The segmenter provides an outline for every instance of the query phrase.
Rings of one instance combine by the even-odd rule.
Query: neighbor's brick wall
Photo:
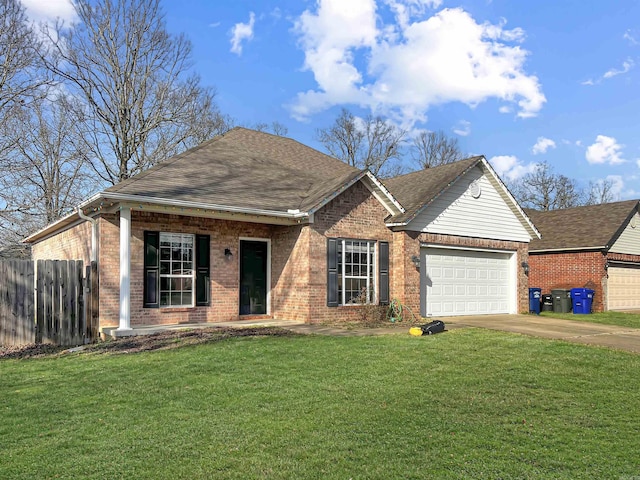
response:
[[[528,247],[527,243],[453,236],[447,235],[413,232],[396,232],[396,236],[404,236],[403,249],[397,254],[404,259],[404,303],[417,315],[421,313],[420,304],[420,274],[411,261],[411,257],[420,254],[420,244],[424,243],[447,247],[451,246],[512,251],[516,251],[518,292],[517,307],[517,312],[528,312],[529,308],[528,292],[529,280],[520,266],[523,262],[528,260]]]
[[[552,253],[543,254],[529,253],[530,275],[530,283],[531,287],[541,288],[543,294],[550,294],[552,289],[591,288],[595,290],[592,311],[603,311],[604,305],[604,291],[606,287],[606,280],[605,269],[606,257],[599,251],[586,252]]]
[[[362,183],[358,182],[315,213],[314,223],[309,226],[310,231],[309,248],[310,270],[309,293],[311,314],[310,323],[359,320],[364,307],[356,306],[327,307],[327,238],[344,238],[364,240],[385,241],[390,242],[390,280],[391,296],[396,295],[392,288],[395,274],[393,260],[393,233],[385,226],[384,219],[389,213]]]
[[[85,221],[58,234],[32,245],[32,260],[82,260],[85,266],[89,265],[91,252],[91,223]]]

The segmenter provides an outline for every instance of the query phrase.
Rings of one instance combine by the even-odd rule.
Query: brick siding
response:
[[[640,256],[636,255],[613,253],[604,254],[600,251],[591,251],[587,252],[531,253],[529,262],[531,267],[530,280],[531,286],[542,288],[543,294],[551,293],[551,289],[591,288],[595,291],[593,300],[592,311],[599,312],[606,310],[607,276],[605,266],[607,261],[619,261],[640,263]]]
[[[82,260],[85,265],[89,265],[91,252],[91,224],[88,222],[83,222],[32,245],[32,260]]]
[[[310,233],[309,252],[310,275],[309,290],[310,323],[352,321],[360,319],[366,307],[352,305],[335,307],[327,307],[327,238],[345,238],[359,240],[386,241],[390,243],[390,253],[393,249],[393,235],[383,221],[390,214],[362,183],[358,182],[315,213],[314,223],[309,226]],[[390,254],[390,289],[395,275],[391,252]]]

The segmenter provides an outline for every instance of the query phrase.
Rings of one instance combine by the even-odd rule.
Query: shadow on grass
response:
[[[193,345],[216,342],[236,337],[259,336],[296,336],[300,334],[278,327],[249,327],[245,328],[211,327],[212,328],[189,329],[174,331],[167,331],[145,336],[127,337],[75,348],[61,347],[49,344],[31,345],[16,347],[0,347],[0,359],[22,359],[58,356],[68,354],[127,354],[158,350],[163,350]]]

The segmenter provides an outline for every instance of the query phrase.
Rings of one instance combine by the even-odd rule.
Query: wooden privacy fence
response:
[[[34,288],[34,262],[26,260],[2,260],[0,264],[0,345],[15,345],[35,343]]]
[[[97,264],[93,261],[83,273],[83,262],[71,260],[38,260],[34,276],[34,262],[26,260],[10,260],[0,262],[0,344],[13,345],[32,343],[51,343],[63,346],[79,345],[95,341],[98,337],[98,277]]]

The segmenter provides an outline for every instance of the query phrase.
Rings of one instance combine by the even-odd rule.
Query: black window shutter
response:
[[[338,250],[337,248],[339,240],[330,238],[327,241],[327,273],[328,277],[327,282],[327,307],[336,307],[339,305],[338,292]]]
[[[388,305],[390,301],[389,286],[389,242],[379,242],[379,303],[382,305]]]
[[[144,308],[159,308],[159,232],[149,231],[144,231]]]
[[[210,235],[196,235],[196,306],[210,306]]]

